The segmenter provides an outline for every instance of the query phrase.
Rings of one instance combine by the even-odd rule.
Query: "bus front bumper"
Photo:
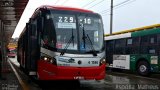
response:
[[[38,64],[38,71],[37,73],[39,80],[100,80],[105,78],[105,68],[106,68],[105,66],[107,65],[104,64],[100,66],[94,67],[77,67],[61,66],[57,66],[41,61],[39,61]]]

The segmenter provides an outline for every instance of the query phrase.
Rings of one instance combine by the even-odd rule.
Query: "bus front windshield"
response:
[[[62,51],[65,49],[68,53],[72,52],[85,53],[93,50],[98,52],[102,51],[103,47],[104,47],[103,43],[103,28],[102,21],[100,16],[96,14],[87,13],[83,13],[67,11],[54,11],[50,10],[48,14],[47,12],[45,15],[44,22],[44,27],[43,40],[44,42],[47,41],[47,45],[52,48],[58,51]]]

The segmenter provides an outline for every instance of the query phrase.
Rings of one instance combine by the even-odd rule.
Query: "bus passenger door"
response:
[[[110,40],[112,41],[106,41],[106,59],[108,64],[113,64],[113,60],[114,48],[114,40]]]
[[[28,59],[27,58],[28,64],[27,62],[28,66],[29,75],[35,75],[37,70],[37,61],[39,58],[39,54],[38,50],[39,52],[38,43],[38,36],[36,26],[35,24],[31,24],[29,25],[28,36],[28,57],[27,55]]]

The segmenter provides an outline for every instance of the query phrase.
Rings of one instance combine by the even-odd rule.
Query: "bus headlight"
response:
[[[47,55],[43,56],[41,56],[41,60],[43,60],[49,63],[56,65],[56,59],[53,57],[51,57]]]
[[[46,57],[42,58],[46,61],[49,59]]]
[[[103,57],[100,61],[100,67],[102,64],[106,64],[106,61]]]

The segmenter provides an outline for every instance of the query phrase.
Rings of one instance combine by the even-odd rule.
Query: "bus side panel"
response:
[[[160,67],[159,69],[159,64],[158,60],[159,62],[159,57],[156,55],[151,55],[149,61],[150,59],[151,71],[152,72],[159,72]]]
[[[139,57],[138,56],[140,55],[134,54],[132,55],[130,55],[130,70],[135,71],[136,71],[136,62],[137,62]]]
[[[159,72],[159,67],[158,60],[158,56],[154,55],[150,55],[146,54],[141,55],[135,54],[137,55],[131,55],[130,59],[132,60],[130,60],[131,62],[131,63],[130,67],[132,71],[136,71],[137,66],[135,65],[137,65],[139,61],[145,61],[149,63],[150,67],[150,71],[153,72]]]
[[[129,70],[130,68],[130,55],[113,55],[113,68],[116,68]]]
[[[150,65],[150,55],[143,54],[139,55],[141,54],[134,54],[132,55],[131,56],[131,61],[130,59],[131,63],[131,67],[130,67],[132,71],[136,71],[138,62],[141,61],[145,61],[149,62]]]
[[[29,32],[30,31],[26,30],[26,38],[25,36],[26,40],[26,47],[24,48],[28,49],[26,51],[26,69],[29,70],[30,70],[30,52],[29,39],[30,35],[29,37]],[[28,28],[27,27],[27,29],[28,29]]]

